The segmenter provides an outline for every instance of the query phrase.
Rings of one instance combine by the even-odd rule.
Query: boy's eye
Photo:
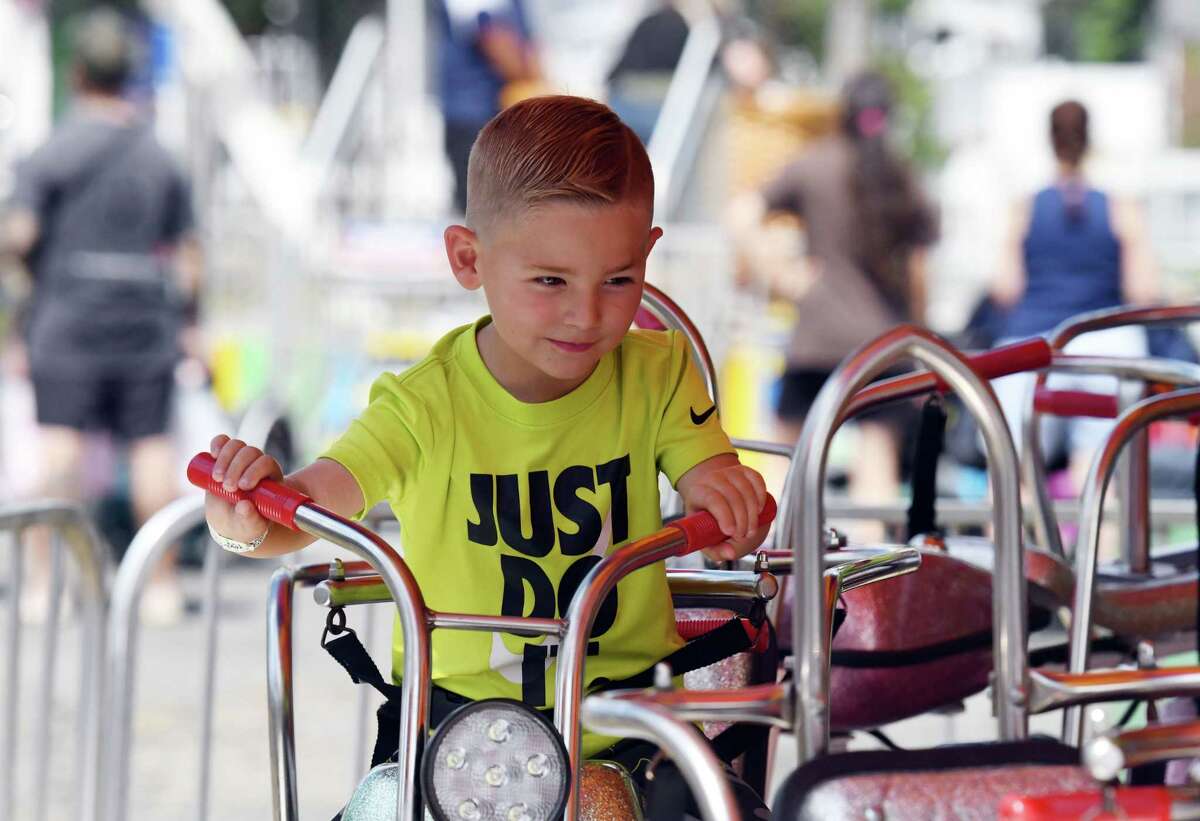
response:
[[[548,275],[536,277],[534,281],[538,284],[547,287],[555,287],[564,284],[566,280],[557,276]]]
[[[623,275],[608,278],[605,284],[617,286],[622,286],[630,284],[634,281],[631,276]]]

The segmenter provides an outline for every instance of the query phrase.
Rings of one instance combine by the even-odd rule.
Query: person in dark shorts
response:
[[[176,497],[175,462],[167,432],[182,330],[193,316],[199,275],[198,252],[191,238],[192,218],[188,185],[174,161],[155,139],[152,128],[121,95],[134,64],[135,42],[124,17],[102,8],[81,19],[75,28],[73,81],[77,104],[46,142],[17,167],[15,191],[0,225],[0,246],[22,258],[34,281],[23,333],[40,432],[44,495],[77,496],[86,431],[103,430],[128,446],[132,503],[138,524]],[[147,615],[170,622],[181,613],[182,601],[171,567],[166,567],[147,592]],[[30,608],[37,610],[36,582]]]
[[[531,43],[523,0],[443,0],[436,9],[441,35],[439,58],[439,90],[445,126],[444,147],[454,175],[453,206],[458,213],[465,212],[467,167],[471,148],[479,131],[501,108],[501,97],[506,84],[535,83],[541,75]]]
[[[850,78],[843,92],[838,132],[811,145],[760,191],[739,198],[732,207],[731,223],[743,265],[754,276],[765,280],[774,294],[795,303],[796,319],[776,409],[781,439],[794,442],[817,393],[835,367],[853,350],[898,323],[923,321],[926,249],[937,238],[934,217],[909,168],[886,144],[893,105],[893,93],[885,77],[871,71]],[[852,466],[851,495],[858,500],[879,502],[898,493],[900,430],[912,419],[910,406],[898,405],[861,418],[859,455]],[[793,214],[803,220],[807,256],[798,263],[777,259],[762,232],[768,216],[779,213]]]

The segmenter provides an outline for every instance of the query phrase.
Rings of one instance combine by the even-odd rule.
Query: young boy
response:
[[[542,97],[521,102],[493,118],[478,136],[469,161],[466,224],[446,228],[445,245],[452,273],[467,290],[483,288],[491,314],[440,339],[428,357],[402,374],[384,374],[373,384],[367,409],[320,459],[284,479],[276,461],[239,441],[220,435],[213,440],[214,477],[228,488],[250,489],[265,478],[281,479],[339,515],[359,518],[379,501],[387,501],[401,523],[405,557],[430,607],[439,611],[551,617],[565,615],[575,590],[591,567],[616,547],[661,528],[657,473],[664,471],[690,510],[709,510],[729,539],[706,553],[717,561],[742,556],[759,545],[766,532],[755,524],[767,492],[759,474],[739,463],[680,334],[629,330],[641,299],[647,255],[663,232],[652,224],[653,178],[646,152],[632,131],[600,103],[573,97]],[[546,638],[441,630],[432,635],[434,685],[469,699],[505,696],[539,707],[552,705],[556,664]],[[623,679],[646,669],[684,644],[677,633],[662,563],[623,579],[598,618],[586,668],[586,682]],[[298,551],[314,538],[270,525],[245,501],[234,507],[209,494],[207,520],[225,546],[258,557]],[[592,756],[613,740],[585,734],[582,752]]]

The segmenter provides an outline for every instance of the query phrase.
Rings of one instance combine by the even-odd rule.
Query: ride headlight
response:
[[[446,718],[424,751],[421,779],[427,809],[437,821],[550,821],[559,817],[565,806],[571,775],[566,751],[560,736],[545,716],[520,702],[509,699],[488,699],[466,704]]]

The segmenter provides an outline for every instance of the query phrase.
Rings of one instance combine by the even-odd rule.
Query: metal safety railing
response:
[[[205,522],[205,496],[197,494],[179,498],[157,512],[138,530],[116,572],[106,626],[107,633],[106,694],[103,702],[105,755],[99,763],[104,788],[102,798],[104,821],[125,821],[129,816],[129,783],[132,752],[140,604],[152,571],[181,538]],[[192,818],[203,821],[208,818],[210,805],[219,614],[220,574],[227,554],[214,546],[203,554],[201,608],[203,642],[200,681],[202,702],[198,720],[197,769],[198,777]],[[237,429],[237,438],[262,447],[280,418],[276,405],[263,400],[250,406]]]
[[[76,746],[79,781],[73,817],[94,821],[100,811],[98,768],[100,757],[100,729],[104,644],[103,626],[106,612],[108,583],[113,563],[109,549],[80,504],[71,501],[47,500],[0,507],[0,531],[10,535],[12,551],[6,607],[6,636],[4,660],[4,696],[0,742],[0,818],[13,818],[15,803],[20,708],[21,610],[26,535],[31,528],[45,527],[49,532],[50,549],[47,609],[37,704],[32,716],[36,730],[34,752],[28,759],[34,764],[32,818],[39,821],[49,818],[49,788],[52,700],[58,652],[60,603],[66,588],[66,558],[69,552],[78,576],[83,617],[81,623],[81,662]]]
[[[132,745],[132,721],[134,713],[139,604],[152,570],[179,539],[204,521],[204,496],[192,495],[175,500],[155,514],[139,529],[118,569],[112,588],[112,599],[107,626],[108,635],[107,694],[104,711],[106,750],[103,766],[105,789],[104,801],[106,821],[124,821],[128,816],[129,767]],[[199,732],[199,777],[194,818],[205,819],[208,815],[217,632],[217,597],[219,593],[219,568],[223,551],[213,549],[206,552],[204,562],[204,593],[202,601],[205,641],[202,679],[203,695]]]

